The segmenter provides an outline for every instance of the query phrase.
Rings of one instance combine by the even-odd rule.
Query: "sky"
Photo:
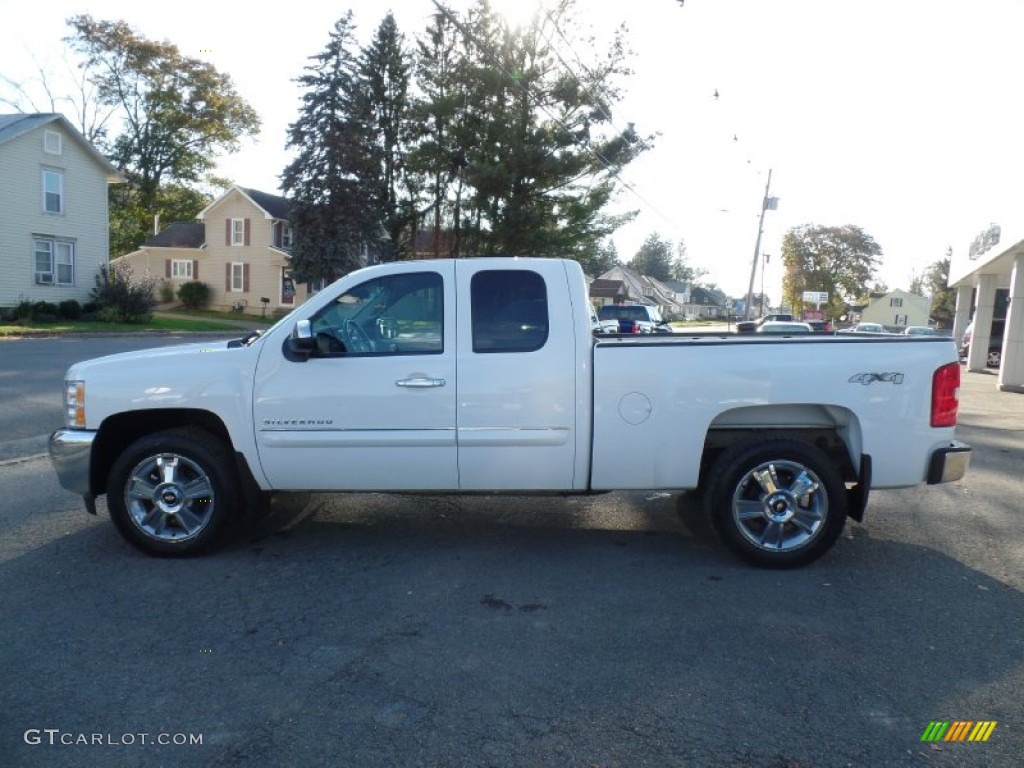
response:
[[[951,248],[960,253],[990,223],[1005,225],[1024,215],[1024,144],[1021,119],[1019,33],[1024,27],[1024,0],[827,0],[642,0],[632,3],[578,0],[579,11],[600,39],[609,39],[615,26],[625,23],[634,74],[620,83],[625,94],[614,114],[614,125],[658,134],[652,149],[625,169],[613,212],[640,211],[636,219],[613,236],[620,258],[626,262],[650,234],[686,243],[688,261],[732,296],[744,296],[750,284],[762,197],[771,171],[770,195],[779,198],[778,209],[766,212],[758,266],[753,285],[777,302],[781,293],[781,240],[788,229],[807,224],[860,226],[884,251],[878,279],[890,288],[904,288]],[[238,13],[236,4],[178,0],[172,6],[121,0],[51,0],[39,4],[0,0],[0,74],[31,86],[40,66],[58,83],[68,70],[62,38],[69,32],[65,20],[78,13],[126,21],[147,38],[173,41],[185,54],[205,59],[232,77],[240,94],[256,108],[263,122],[261,134],[219,162],[218,172],[243,186],[278,193],[278,176],[291,158],[284,146],[287,126],[297,118],[300,92],[294,82],[309,57],[322,50],[334,21],[351,8],[361,39],[367,40],[390,7],[408,42],[424,30],[435,7],[431,0],[354,0],[339,4],[294,0],[273,10]],[[571,66],[587,48],[564,46],[560,53]],[[521,9],[532,0],[495,0],[499,7]],[[449,8],[464,9],[468,0],[448,0]]]

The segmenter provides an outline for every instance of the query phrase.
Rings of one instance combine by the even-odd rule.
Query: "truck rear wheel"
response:
[[[742,558],[758,566],[772,568],[797,567],[817,559],[831,547],[842,532],[847,514],[845,486],[838,471],[828,456],[814,446],[795,439],[772,438],[735,445],[722,453],[710,470],[705,495],[705,507],[718,536],[729,549]]]
[[[150,554],[181,556],[198,554],[211,548],[220,542],[235,511],[238,495],[235,473],[230,454],[222,442],[207,432],[197,429],[175,429],[141,438],[128,446],[114,463],[108,476],[107,499],[111,517],[121,534],[133,545]]]

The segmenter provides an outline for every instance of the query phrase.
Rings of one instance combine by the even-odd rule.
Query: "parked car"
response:
[[[590,309],[590,315],[592,332],[597,335],[609,335],[619,333],[619,325],[617,321],[613,320],[602,321],[591,304]]]
[[[803,322],[811,326],[812,330],[817,333],[832,333],[832,327],[828,320],[804,320]]]
[[[789,334],[812,333],[813,329],[809,323],[798,321],[768,321],[761,324],[756,333],[766,334],[768,333],[777,334]]]
[[[992,327],[989,340],[989,347],[986,359],[986,367],[997,368],[1001,365],[1002,346],[1005,327],[1005,318],[998,318],[992,320]],[[960,344],[959,353],[961,358],[968,358],[973,333],[974,323],[972,319],[965,330]]]
[[[859,333],[877,333],[879,334],[886,333],[885,329],[881,324],[872,322],[860,322],[852,328],[852,332]]]
[[[659,308],[655,306],[635,304],[609,304],[599,307],[598,316],[602,321],[615,320],[619,322],[619,333],[625,334],[672,333],[671,327],[661,318]]]
[[[930,326],[909,326],[903,331],[904,335],[920,335],[933,336],[937,335],[936,329]]]

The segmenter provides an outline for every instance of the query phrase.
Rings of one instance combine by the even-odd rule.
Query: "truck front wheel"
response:
[[[837,469],[827,455],[810,444],[787,438],[772,438],[736,445],[722,453],[709,472],[705,497],[706,510],[719,537],[727,547],[742,558],[758,566],[773,568],[797,567],[817,559],[831,547],[842,532],[847,514],[845,486]]]
[[[111,517],[119,531],[131,544],[151,554],[179,556],[193,555],[209,549],[219,543],[235,510],[238,494],[233,464],[226,448],[216,437],[198,429],[175,429],[141,438],[130,445],[115,461],[108,476],[107,499]]]

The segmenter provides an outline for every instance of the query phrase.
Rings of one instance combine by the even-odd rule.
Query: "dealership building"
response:
[[[955,339],[960,339],[969,322],[974,321],[970,351],[967,362],[968,371],[985,371],[991,341],[998,343],[998,334],[992,339],[993,319],[997,329],[1003,327],[998,383],[999,390],[1024,392],[1024,224],[1011,229],[992,224],[975,238],[968,247],[952,254],[948,286],[956,289],[956,308],[953,333]]]

